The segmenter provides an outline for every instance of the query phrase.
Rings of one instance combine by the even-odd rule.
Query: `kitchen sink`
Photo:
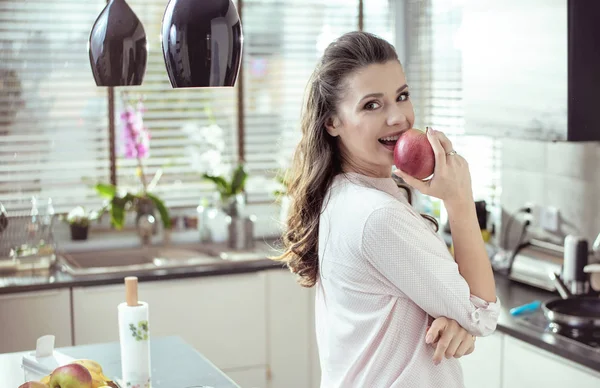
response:
[[[64,271],[76,277],[150,272],[161,269],[167,269],[193,267],[204,265],[212,265],[224,261],[218,256],[209,254],[197,249],[174,247],[141,247],[126,249],[115,249],[99,251],[76,252],[66,253],[59,256],[59,262],[63,265]]]
[[[58,256],[58,261],[62,266],[65,272],[74,277],[88,277],[93,276],[138,274],[162,270],[187,268],[212,265],[236,265],[232,263],[243,261],[255,261],[264,260],[269,256],[273,256],[277,253],[265,243],[258,243],[255,248],[247,250],[228,250],[222,245],[192,243],[167,246],[152,246],[121,249],[111,249],[99,251],[88,251],[64,253]]]

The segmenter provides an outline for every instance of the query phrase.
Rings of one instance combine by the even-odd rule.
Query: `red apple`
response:
[[[422,180],[432,175],[434,171],[435,163],[435,158],[433,150],[425,133],[417,129],[412,128],[402,133],[396,143],[394,150],[394,163],[397,168],[411,176]]]
[[[49,384],[50,388],[92,388],[92,378],[90,373],[87,368],[79,364],[68,364],[57,368],[53,371],[50,377]]]
[[[38,381],[29,381],[18,387],[21,388],[48,388],[48,385],[45,384]]]

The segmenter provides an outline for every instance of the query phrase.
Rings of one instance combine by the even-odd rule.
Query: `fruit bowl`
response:
[[[55,368],[48,374],[39,378],[31,371],[26,370],[25,379],[28,381],[18,388],[121,388],[116,382],[104,375],[102,367],[98,362],[87,359],[80,359],[71,361]]]

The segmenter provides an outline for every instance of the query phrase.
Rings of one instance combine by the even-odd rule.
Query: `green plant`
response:
[[[109,205],[105,207],[104,211],[109,210],[111,217],[111,223],[117,230],[122,229],[127,211],[137,208],[139,204],[150,200],[158,211],[165,229],[170,229],[171,222],[168,210],[162,200],[149,192],[158,182],[162,174],[162,169],[158,170],[150,183],[147,182],[143,167],[143,160],[149,156],[149,148],[150,134],[143,121],[143,115],[146,110],[140,96],[136,104],[128,98],[127,92],[121,92],[124,108],[120,115],[121,123],[124,130],[123,157],[127,159],[136,159],[137,163],[136,176],[140,179],[141,187],[141,192],[133,194],[129,192],[121,193],[114,184],[96,183],[95,188],[98,194],[109,201]]]
[[[126,212],[136,207],[137,202],[146,198],[151,200],[158,211],[160,215],[163,226],[166,230],[171,228],[171,222],[168,210],[162,200],[156,196],[145,191],[135,194],[129,192],[122,194],[118,192],[117,187],[111,184],[99,183],[94,186],[98,194],[109,201],[109,205],[105,209],[110,212],[111,220],[111,224],[118,230],[122,229],[125,219]]]
[[[224,176],[216,176],[205,173],[202,175],[204,179],[214,183],[216,188],[219,193],[222,204],[225,203],[231,198],[239,194],[244,192],[246,182],[248,175],[243,164],[238,164],[238,165],[229,178]]]
[[[276,198],[280,198],[287,195],[289,182],[289,174],[288,170],[279,170],[274,179],[279,185],[279,186],[273,193]]]

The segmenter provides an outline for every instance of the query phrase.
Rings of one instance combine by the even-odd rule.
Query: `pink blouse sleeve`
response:
[[[471,294],[468,284],[460,274],[456,263],[445,245],[424,222],[407,209],[389,207],[376,210],[370,215],[364,226],[362,238],[362,253],[376,270],[399,290],[402,296],[409,298],[431,316],[435,318],[442,316],[455,320],[472,335],[479,336],[489,335],[495,330],[500,311],[500,301],[489,303]]]

